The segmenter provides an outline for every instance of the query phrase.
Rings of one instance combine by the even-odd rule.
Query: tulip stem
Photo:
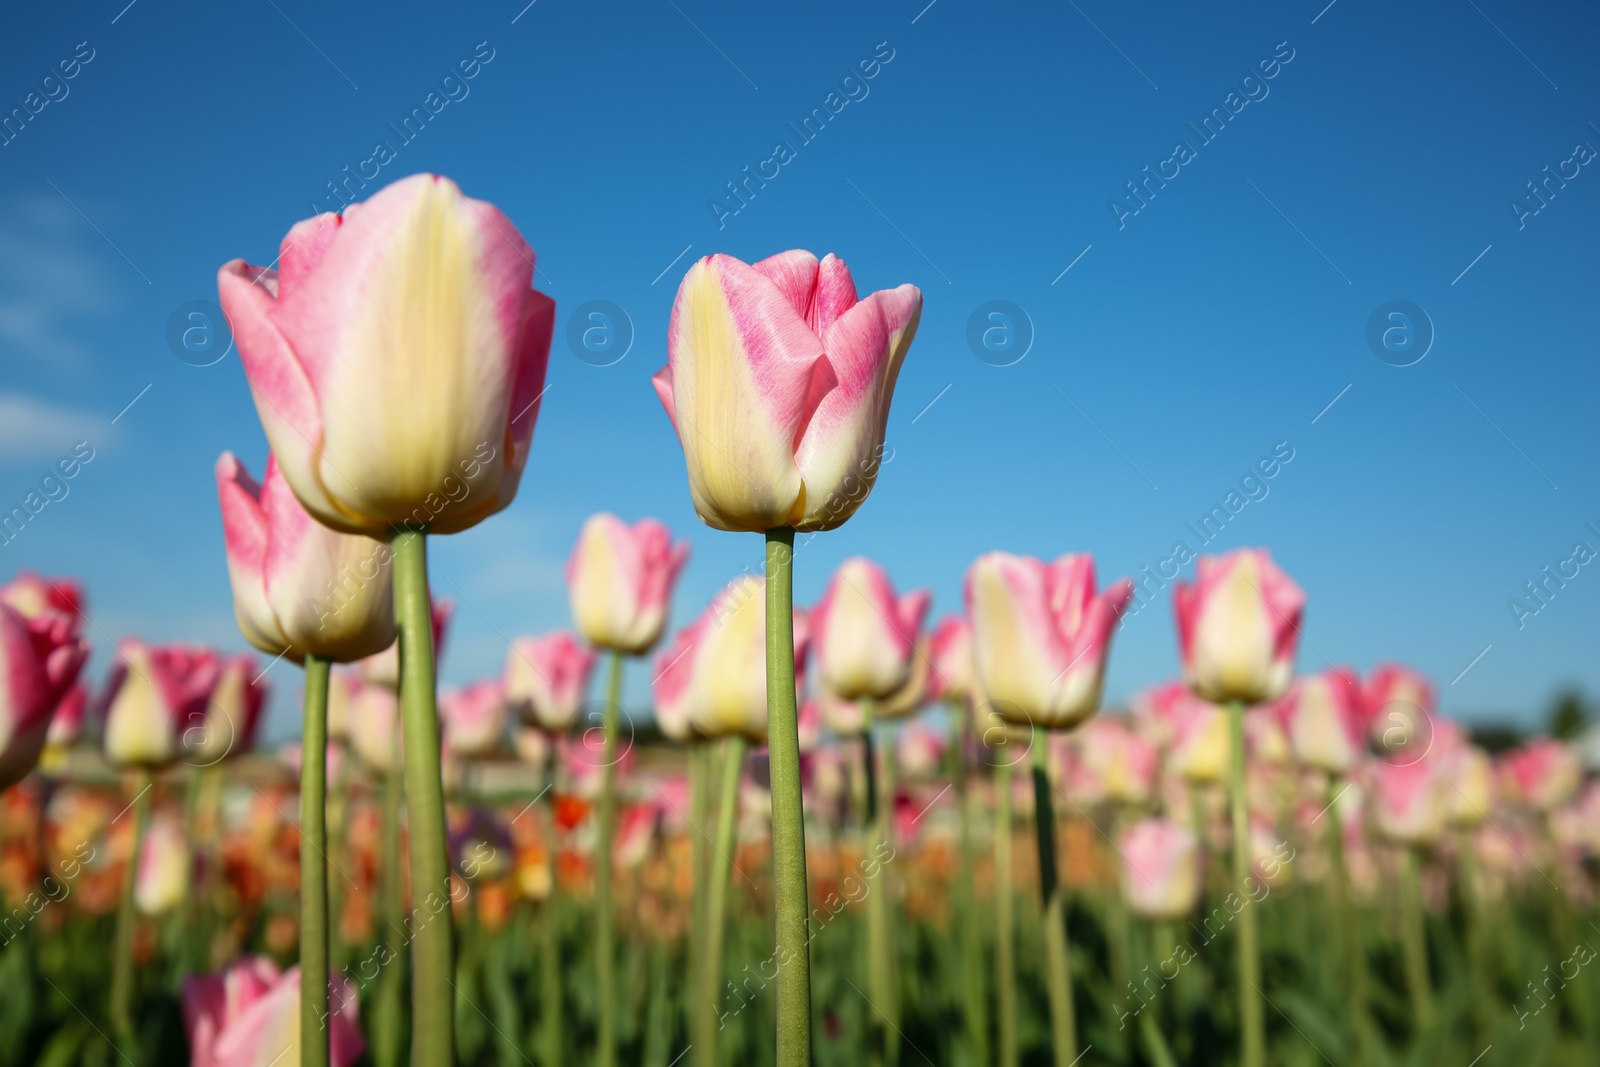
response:
[[[404,800],[401,733],[396,723],[391,740],[390,762],[384,773],[380,834],[382,855],[381,942],[385,947],[388,966],[377,987],[372,1021],[373,1057],[376,1067],[400,1067],[405,1059],[405,1038],[402,1003],[406,963],[403,943],[395,939],[403,935],[405,880],[402,868],[401,809]]]
[[[614,650],[611,655],[606,698],[603,707],[604,760],[601,770],[598,852],[596,858],[597,907],[595,951],[598,988],[597,1064],[601,1067],[614,1067],[616,1061],[615,1008],[615,940],[612,889],[613,843],[616,819],[615,764],[618,758],[618,735],[622,681],[623,655]]]
[[[431,609],[427,576],[426,535],[420,530],[396,528],[392,536],[395,611],[400,644],[400,693],[413,907],[417,922],[412,944],[412,1067],[448,1067],[455,1062],[454,1021],[455,996],[450,874],[443,794]]]
[[[706,915],[709,843],[702,829],[708,817],[711,761],[711,746],[708,741],[692,744],[688,754],[691,786],[689,824],[695,831],[692,837],[691,921],[692,933],[688,946],[691,990],[707,989],[705,944],[709,936],[709,922]],[[696,1045],[708,1045],[707,1014],[701,997],[689,996],[683,998],[687,1013],[685,1025]],[[697,1052],[696,1064],[709,1064],[709,1060]]]
[[[329,661],[310,653],[304,660],[305,680],[300,792],[300,1046],[302,1067],[326,1067],[329,1062],[329,1031],[327,1027],[329,992],[328,969],[328,887],[325,797]]]
[[[957,907],[961,926],[965,1025],[973,1063],[982,1064],[990,1061],[988,1025],[982,969],[982,945],[976,910],[973,873],[977,863],[975,832],[977,794],[969,789],[970,719],[963,702],[951,699],[948,707],[957,727],[955,742],[951,747],[952,778],[955,782],[961,819],[960,826],[962,862],[957,878]]]
[[[1012,870],[1012,764],[1003,760],[995,766],[994,785],[996,794],[994,842],[996,938],[995,961],[998,1016],[998,1033],[1001,1067],[1018,1067],[1014,927],[1014,904]]]
[[[1048,765],[1049,733],[1033,736],[1032,771],[1041,896],[1043,901],[1047,958],[1047,981],[1054,1055],[1057,1067],[1068,1067],[1078,1059],[1077,1040],[1065,912],[1065,893],[1058,877],[1054,811]]]
[[[868,881],[867,920],[868,986],[874,1011],[874,1025],[881,1047],[881,1062],[894,1067],[899,1061],[899,1005],[894,973],[894,940],[887,874],[881,864],[875,864],[875,872]],[[876,703],[869,697],[862,698],[864,757],[869,809],[868,821],[869,831],[877,839],[868,851],[877,856],[879,847],[887,845],[893,856],[894,750],[886,737],[880,769],[874,737]]]
[[[1428,967],[1426,941],[1419,872],[1419,857],[1416,847],[1406,847],[1402,859],[1405,971],[1417,1038],[1423,1038],[1432,1027],[1434,1019],[1434,1006]]]
[[[554,800],[552,792],[556,779],[556,751],[553,743],[546,760],[545,775],[546,800],[540,807],[541,830],[549,879],[549,890],[539,909],[540,946],[539,951],[541,1016],[541,1041],[546,1064],[557,1064],[563,1061],[563,1014],[560,955],[560,935],[557,904],[560,892],[558,827],[554,815]]]
[[[153,788],[153,779],[149,768],[140,768],[135,781],[138,790],[131,804],[134,823],[132,846],[125,872],[122,896],[118,913],[110,1010],[111,1021],[121,1044],[131,1048],[137,1048],[137,1036],[133,1015],[133,948],[136,922],[135,887],[142,849],[149,823],[150,801],[149,796]]]
[[[732,734],[725,740],[714,855],[710,858],[707,885],[705,938],[701,993],[701,1036],[697,1062],[709,1065],[715,1064],[719,1013],[718,1009],[724,964],[724,946],[727,892],[732,865],[732,850],[737,811],[738,791],[746,746],[745,738]]]
[[[1258,915],[1255,907],[1246,905],[1238,915],[1238,963],[1242,1067],[1263,1067],[1265,1060],[1265,1022],[1262,1002]],[[1229,788],[1232,822],[1234,892],[1246,892],[1251,874],[1250,834],[1245,777],[1244,705],[1241,701],[1229,701],[1230,736]]]
[[[793,528],[781,527],[766,531],[765,651],[771,791],[776,959],[778,966],[776,1001],[777,1012],[776,1067],[809,1067],[811,1060],[811,1009],[810,964],[807,930],[808,901],[805,838],[796,699],[793,622]]]
[[[1349,786],[1334,775],[1327,784],[1330,797],[1325,816],[1329,821],[1328,842],[1332,868],[1330,891],[1333,895],[1346,972],[1342,977],[1348,984],[1348,1019],[1357,1052],[1357,1063],[1366,1064],[1370,1058],[1367,1042],[1367,959],[1359,920],[1352,897],[1344,851],[1343,822],[1338,806],[1340,798]]]

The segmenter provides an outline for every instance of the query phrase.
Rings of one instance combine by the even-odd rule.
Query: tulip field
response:
[[[0,746],[0,1067],[1593,1067],[1600,1062],[1600,734],[1591,561],[1600,555],[1592,464],[1594,159],[1592,12],[1485,5],[1166,5],[824,4],[758,13],[716,1],[430,6],[116,3],[6,14],[4,98],[0,118]]]

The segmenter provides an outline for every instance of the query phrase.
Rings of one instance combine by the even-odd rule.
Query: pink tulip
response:
[[[74,635],[76,618],[48,611],[29,620],[8,604],[0,604],[0,790],[7,789],[31,772],[37,764],[55,713],[72,687],[89,653],[88,645]]]
[[[730,582],[678,637],[688,670],[686,703],[692,729],[706,738],[738,734],[758,744],[766,743],[767,727],[765,619],[765,580],[747,575]],[[803,676],[810,631],[805,615],[796,611],[794,621],[795,658],[797,685]]]
[[[574,620],[580,633],[594,646],[636,655],[645,653],[659,641],[665,627],[672,588],[690,553],[688,542],[673,543],[668,528],[654,519],[644,519],[630,526],[614,515],[601,513],[587,520],[565,568]]]
[[[450,534],[470,527],[511,503],[526,462],[542,393],[554,320],[554,302],[531,288],[535,256],[515,228],[492,204],[465,199],[454,182],[426,173],[398,181],[340,215],[325,214],[297,223],[283,240],[276,272],[233,260],[219,271],[219,293],[272,450],[297,498],[323,523],[343,532],[385,539],[394,525]]]
[[[883,568],[869,560],[857,557],[846,560],[832,576],[812,614],[812,629],[820,683],[830,693],[847,700],[868,699],[883,700],[902,688],[910,678],[919,633],[932,596],[923,589],[899,597]]]
[[[865,728],[869,703],[874,721],[881,722],[914,714],[925,705],[932,673],[932,660],[928,635],[918,635],[916,650],[911,657],[909,677],[899,689],[880,700],[865,697],[853,700],[837,696],[825,684],[816,687],[815,708],[823,723],[836,735],[845,736],[861,733]]]
[[[1171,766],[1190,783],[1199,785],[1223,782],[1227,777],[1231,761],[1231,743],[1227,712],[1217,705],[1185,692],[1186,699],[1175,708],[1175,731],[1171,754]]]
[[[908,723],[900,729],[896,744],[896,751],[899,767],[909,778],[922,778],[931,777],[939,773],[949,744],[949,738],[947,732],[922,719]]]
[[[1152,922],[1177,921],[1192,913],[1199,901],[1201,886],[1198,838],[1192,831],[1167,820],[1151,818],[1140,821],[1125,829],[1120,836],[1119,849],[1124,859],[1123,890],[1133,911],[1141,917]]]
[[[1336,668],[1297,679],[1277,707],[1286,726],[1295,757],[1304,763],[1335,775],[1347,774],[1360,758],[1365,748],[1363,700],[1358,680],[1349,668]]]
[[[232,452],[224,452],[216,464],[216,476],[236,618],[242,633],[251,644],[270,655],[282,654],[299,663],[309,654],[344,663],[381,652],[395,641],[389,545],[368,537],[337,533],[311,516],[298,502],[273,457],[269,456],[263,481],[258,485]]]
[[[655,839],[660,812],[654,803],[647,802],[627,806],[623,809],[616,832],[614,847],[614,858],[618,866],[626,868],[635,868],[647,859]]]
[[[1094,562],[1089,554],[1066,555],[1049,564],[1036,558],[991,552],[980,557],[968,570],[965,581],[966,608],[971,624],[976,673],[993,711],[1012,722],[1062,730],[1077,724],[1098,710],[1112,633],[1134,590],[1131,581],[1122,578],[1097,595]]]
[[[396,759],[404,754],[400,743],[400,711],[397,693],[389,687],[360,681],[353,673],[347,683],[346,735],[351,749],[363,764],[380,773],[401,769]]]
[[[46,736],[46,745],[54,748],[65,749],[74,746],[82,736],[89,696],[89,690],[83,682],[76,682],[62,697],[52,718]]]
[[[1421,758],[1431,748],[1437,727],[1435,717],[1437,698],[1435,688],[1426,677],[1411,669],[1397,664],[1384,664],[1374,669],[1363,688],[1364,708],[1368,738],[1392,762],[1407,762]]]
[[[1084,761],[1096,770],[1107,799],[1123,805],[1140,806],[1148,803],[1153,795],[1159,760],[1159,751],[1135,733],[1124,718],[1095,718],[1084,724],[1073,736]]]
[[[480,680],[462,689],[447,690],[441,695],[438,708],[445,750],[457,757],[478,758],[491,754],[499,747],[504,736],[507,722],[507,711],[503,685],[499,679]]]
[[[1268,706],[1249,710],[1243,718],[1247,760],[1251,763],[1259,763],[1275,767],[1280,767],[1289,763],[1293,755],[1290,740],[1278,716]]]
[[[364,681],[397,690],[399,683],[399,641],[397,636],[394,641],[382,650],[357,661],[356,668]],[[430,591],[430,616],[436,669],[442,658],[446,638],[455,609],[454,602],[447,598],[434,598]]]
[[[1488,812],[1495,807],[1496,793],[1492,762],[1487,752],[1475,745],[1464,743],[1444,755],[1447,776],[1452,787],[1447,795],[1449,818],[1452,824],[1461,827],[1475,827],[1488,820]]]
[[[172,812],[161,812],[152,818],[142,845],[135,873],[135,902],[139,911],[147,915],[163,915],[183,904],[193,872],[189,848],[181,819]]]
[[[298,966],[283,973],[266,957],[243,957],[221,972],[183,980],[182,1002],[192,1062],[197,1067],[263,1067],[300,1062],[299,1008],[301,983]],[[346,979],[335,977],[330,991],[328,1023],[331,1067],[351,1067],[363,1052],[356,989]]]
[[[207,707],[220,673],[219,657],[210,649],[192,645],[149,646],[132,637],[120,642],[107,687],[109,696],[104,733],[105,756],[113,763],[160,767],[190,753],[202,738]]]
[[[210,696],[203,721],[198,728],[191,727],[193,736],[189,739],[193,762],[201,766],[210,766],[226,758],[246,753],[253,747],[269,687],[262,677],[263,671],[252,655],[222,657],[216,684]]]
[[[20,570],[11,582],[0,588],[0,603],[11,607],[26,619],[34,620],[49,614],[60,615],[68,619],[73,635],[77,634],[83,618],[84,593],[81,583],[69,578],[49,578],[30,570]]]
[[[1435,843],[1443,833],[1450,793],[1448,780],[1444,777],[1442,760],[1423,757],[1404,764],[1375,760],[1370,763],[1371,787],[1370,801],[1378,831],[1386,838],[1397,843],[1425,846]]]
[[[1219,556],[1202,556],[1196,562],[1196,581],[1176,584],[1174,600],[1185,679],[1200,697],[1220,704],[1236,700],[1250,705],[1274,700],[1286,690],[1291,678],[1305,600],[1304,592],[1276,565],[1265,550],[1242,549]]]
[[[929,700],[971,701],[974,689],[971,628],[964,616],[952,615],[944,618],[933,629],[931,640],[932,672],[930,676]]]
[[[689,270],[678,290],[669,324],[668,363],[652,380],[685,452],[691,496],[701,520],[718,529],[755,532],[789,526],[804,530],[827,530],[845,522],[870,493],[882,462],[885,428],[896,378],[920,320],[922,296],[914,285],[876,292],[860,301],[846,264],[830,254],[820,262],[809,252],[794,249],[751,265],[721,254],[701,259]]]
[[[1134,725],[1144,739],[1164,751],[1171,748],[1175,740],[1180,722],[1195,699],[1184,682],[1175,680],[1147,687],[1134,698],[1132,709]]]
[[[664,737],[682,743],[691,738],[689,697],[692,683],[694,625],[678,631],[671,643],[655,656],[652,674],[652,687],[656,723]]]
[[[1564,805],[1576,795],[1582,781],[1582,765],[1577,753],[1570,747],[1552,738],[1540,738],[1502,756],[1502,762],[1515,789],[1515,797],[1539,812],[1550,812]]]
[[[503,675],[505,698],[525,722],[556,732],[563,732],[573,727],[585,696],[597,654],[564,630],[537,637],[520,637],[514,640],[505,660]]]

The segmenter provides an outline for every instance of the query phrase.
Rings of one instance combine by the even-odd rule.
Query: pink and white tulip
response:
[[[1131,908],[1140,917],[1153,922],[1178,921],[1192,913],[1199,901],[1201,886],[1198,837],[1191,830],[1167,820],[1151,818],[1130,825],[1120,836],[1119,849],[1124,859],[1123,890]]]
[[[1369,741],[1381,751],[1390,762],[1407,762],[1422,758],[1431,748],[1439,725],[1436,720],[1437,694],[1431,682],[1419,672],[1397,664],[1383,664],[1374,669],[1363,687],[1367,733]]]
[[[810,617],[820,685],[830,693],[847,700],[884,700],[905,686],[912,672],[918,636],[931,601],[931,594],[921,589],[899,597],[883,568],[869,560],[857,557],[846,560],[832,576]]]
[[[1175,707],[1175,729],[1170,758],[1172,768],[1191,784],[1200,785],[1219,783],[1226,780],[1231,762],[1231,740],[1227,713],[1223,708],[1185,692],[1186,699]]]
[[[971,701],[974,689],[974,669],[970,625],[964,616],[952,615],[942,619],[933,629],[930,644],[930,652],[933,663],[928,695],[930,700]]]
[[[908,723],[900,729],[896,742],[896,752],[899,768],[911,779],[932,777],[940,772],[950,740],[947,732],[926,721],[919,720]]]
[[[283,973],[266,957],[243,957],[221,972],[183,980],[182,1004],[192,1063],[197,1067],[259,1067],[300,1062],[300,974],[298,966]],[[331,1067],[351,1067],[363,1053],[356,988],[346,978],[335,977],[330,991],[328,1024]]]
[[[705,737],[739,735],[763,745],[767,737],[767,707],[764,580],[746,574],[722,589],[697,619],[679,637],[680,647],[687,647],[688,676],[686,701],[693,730]],[[808,644],[808,629],[805,616],[796,611],[794,622],[796,678],[802,678]]]
[[[514,640],[506,658],[502,675],[505,698],[525,722],[553,732],[564,732],[575,724],[587,691],[590,675],[596,660],[596,653],[564,630],[536,637],[520,637]]]
[[[210,766],[226,758],[247,752],[253,748],[269,686],[261,677],[263,672],[252,655],[225,656],[221,662],[216,684],[210,696],[203,721],[192,739],[192,759],[199,766]]]
[[[527,460],[544,381],[554,321],[554,301],[531,288],[535,255],[509,220],[492,204],[466,199],[452,181],[422,173],[393,183],[364,203],[297,223],[282,240],[277,271],[231,260],[219,271],[218,288],[269,442],[296,497],[323,523],[342,532],[385,538],[396,525],[450,534],[468,528],[511,503]]]
[[[120,642],[108,684],[109,697],[104,728],[104,747],[107,758],[115,764],[160,767],[189,754],[201,738],[207,707],[221,670],[217,653],[204,647],[189,645],[150,646],[130,637]]]
[[[438,708],[444,749],[455,757],[480,758],[489,755],[499,748],[505,734],[507,722],[507,708],[502,681],[498,679],[481,680],[461,689],[447,690],[441,695]]]
[[[1442,772],[1443,761],[1433,758],[1423,758],[1404,763],[1391,763],[1375,759],[1370,765],[1371,785],[1370,804],[1377,829],[1384,837],[1394,842],[1417,846],[1430,846],[1443,834],[1449,801],[1449,784]]]
[[[381,652],[395,641],[389,545],[373,538],[335,532],[308,513],[295,496],[273,456],[269,456],[263,480],[259,485],[232,452],[222,453],[215,470],[236,619],[245,638],[260,651],[302,662],[307,654],[345,663]]]
[[[67,578],[49,578],[30,570],[21,570],[14,576],[13,580],[0,588],[0,603],[11,607],[26,619],[36,620],[48,615],[64,616],[68,621],[75,637],[82,622],[85,598],[81,582]]]
[[[716,529],[755,532],[781,527],[823,531],[845,523],[870,493],[882,463],[884,435],[895,382],[920,320],[922,297],[916,286],[904,285],[859,299],[848,267],[831,253],[821,261],[805,250],[792,250],[749,265],[722,253],[701,259],[688,271],[676,295],[669,326],[668,363],[652,380],[678,434],[686,459],[691,496],[700,519]]]
[[[976,673],[993,711],[1012,722],[1054,729],[1070,728],[1098,711],[1113,631],[1132,594],[1133,584],[1124,577],[1097,595],[1094,562],[1089,554],[1066,555],[1051,563],[1034,558],[992,551],[980,557],[967,572],[965,583],[966,608],[971,624]]]
[[[1297,679],[1278,706],[1296,758],[1306,764],[1334,775],[1346,775],[1361,758],[1365,747],[1363,701],[1359,681],[1348,668],[1333,668]]]
[[[1551,738],[1539,738],[1501,757],[1509,779],[1514,786],[1516,798],[1536,811],[1548,813],[1564,805],[1576,795],[1582,782],[1582,764],[1578,755],[1570,746]]]
[[[352,678],[348,691],[348,707],[346,727],[347,738],[351,749],[363,764],[375,771],[382,773],[401,770],[397,758],[404,754],[400,741],[401,730],[399,701],[396,692],[387,686],[367,683]]]
[[[76,617],[47,611],[30,620],[8,604],[0,604],[0,791],[8,788],[31,772],[37,764],[53,719],[74,684],[89,652],[88,644],[75,636]]]
[[[1153,796],[1160,752],[1130,728],[1127,720],[1116,718],[1097,718],[1091,720],[1072,736],[1084,761],[1096,771],[1106,798],[1118,804],[1136,806],[1147,804]]]
[[[651,518],[629,525],[612,514],[600,513],[586,521],[565,568],[574,621],[579,632],[594,646],[635,655],[644,654],[658,642],[667,624],[668,607],[674,585],[689,555],[689,544],[682,541],[674,543],[666,526]]]
[[[1218,703],[1238,701],[1248,704],[1268,702],[1283,694],[1291,679],[1305,601],[1302,590],[1275,564],[1266,550],[1242,549],[1219,556],[1201,556],[1197,561],[1194,583],[1178,582],[1174,597],[1181,655],[1186,681],[1199,697]]]
[[[189,846],[182,821],[176,814],[163,811],[152,818],[143,841],[135,872],[134,894],[136,906],[141,913],[154,916],[168,914],[184,902],[193,873]]]

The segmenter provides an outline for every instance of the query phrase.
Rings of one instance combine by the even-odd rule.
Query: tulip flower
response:
[[[656,722],[663,736],[680,743],[692,737],[690,699],[693,676],[693,626],[680,630],[669,645],[656,655],[653,666],[652,689]]]
[[[150,646],[130,637],[120,643],[107,686],[109,697],[104,733],[105,756],[114,763],[152,768],[164,766],[188,754],[200,739],[208,704],[221,670],[217,653],[203,647],[184,645]]]
[[[881,700],[865,697],[853,700],[835,695],[825,684],[817,687],[814,705],[820,718],[834,734],[841,736],[864,735],[869,725],[869,708],[872,721],[879,722],[901,718],[916,713],[926,704],[933,677],[933,664],[929,636],[920,634],[911,659],[909,676],[900,688]]]
[[[978,558],[965,577],[965,594],[977,672],[989,703],[998,714],[1015,723],[1061,730],[1078,724],[1098,710],[1112,633],[1133,592],[1133,583],[1123,578],[1097,595],[1093,558],[1086,554],[1064,556],[1052,563],[993,551]]]
[[[181,820],[174,814],[165,812],[153,818],[138,855],[135,877],[135,902],[140,913],[156,916],[167,914],[183,903],[193,874],[189,846]]]
[[[255,658],[247,654],[222,658],[217,680],[209,700],[203,721],[194,734],[193,761],[200,766],[211,766],[226,758],[248,752],[254,743],[268,689]]]
[[[1191,784],[1206,785],[1223,782],[1227,779],[1229,764],[1229,727],[1227,713],[1222,709],[1185,691],[1182,701],[1174,706],[1176,722],[1171,758],[1173,768]]]
[[[1475,745],[1464,743],[1445,756],[1448,780],[1452,787],[1447,795],[1449,821],[1459,828],[1473,828],[1488,820],[1488,813],[1495,805],[1495,785],[1492,762],[1487,752]]]
[[[182,1001],[191,1059],[195,1067],[265,1067],[277,1063],[300,1063],[302,1048],[299,1027],[301,984],[299,967],[282,972],[266,957],[244,957],[219,973],[184,979]],[[325,1022],[328,1029],[331,1067],[352,1067],[365,1049],[359,1026],[358,996],[353,984],[340,977],[335,979],[329,1015]]]
[[[1197,560],[1194,583],[1178,582],[1174,598],[1185,679],[1200,697],[1219,703],[1234,701],[1253,704],[1274,700],[1284,692],[1290,680],[1305,600],[1302,590],[1276,565],[1265,550],[1241,549],[1219,557],[1203,556]]]
[[[0,791],[7,789],[35,769],[53,719],[74,683],[89,652],[88,645],[74,635],[75,621],[51,612],[29,620],[8,604],[0,604]]]
[[[1448,806],[1449,784],[1442,774],[1443,761],[1431,757],[1406,763],[1391,763],[1374,759],[1370,771],[1371,801],[1376,827],[1385,838],[1398,843],[1419,846],[1430,846],[1437,842],[1444,829]]]
[[[896,746],[896,754],[900,768],[913,779],[933,777],[940,770],[949,740],[946,732],[927,722],[917,721],[908,724],[900,730]]]
[[[1412,669],[1396,664],[1384,664],[1376,667],[1362,689],[1368,739],[1391,762],[1410,762],[1424,757],[1430,750],[1438,725],[1435,719],[1437,704],[1436,690],[1428,679]]]
[[[669,324],[668,365],[654,377],[655,388],[679,436],[687,463],[691,496],[701,520],[717,529],[756,532],[782,527],[822,531],[845,523],[871,491],[881,464],[886,423],[895,382],[921,316],[921,291],[909,284],[858,299],[854,282],[843,260],[795,249],[749,265],[723,254],[703,258],[690,269],[679,288]]]
[[[886,572],[872,561],[858,557],[846,560],[830,580],[811,616],[813,639],[821,687],[841,698],[883,700],[905,686],[911,675],[918,636],[932,596],[922,589],[898,598]]]
[[[705,737],[739,736],[756,744],[767,742],[767,686],[763,579],[743,575],[722,589],[698,618],[678,636],[680,649],[686,642],[690,650],[683,656],[690,666],[688,703],[692,728]],[[803,666],[809,643],[805,617],[796,613],[794,622],[796,662]]]
[[[82,736],[89,699],[89,690],[83,682],[77,682],[71,686],[60,700],[49,726],[46,736],[46,746],[51,749],[63,751],[75,745]]]
[[[1501,757],[1510,781],[1514,784],[1516,797],[1536,811],[1549,814],[1575,797],[1582,782],[1583,770],[1579,755],[1570,747],[1552,738],[1540,738]]]
[[[395,641],[391,582],[386,572],[391,557],[388,544],[368,537],[338,533],[311,516],[296,499],[274,457],[269,456],[263,481],[258,484],[232,452],[222,453],[215,470],[224,529],[227,560],[237,622],[247,641],[265,653],[301,662],[310,654],[336,662],[348,662],[380,652]]]
[[[473,758],[489,755],[498,748],[504,736],[506,724],[506,707],[502,683],[497,678],[479,681],[460,690],[447,690],[440,698],[440,717],[444,733],[443,742],[445,749],[455,756]]]
[[[324,214],[296,224],[281,242],[278,271],[231,261],[218,272],[219,293],[268,438],[285,477],[308,510],[333,529],[385,539],[393,526],[449,533],[468,528],[512,502],[526,461],[543,386],[554,319],[554,303],[531,287],[535,256],[509,220],[492,204],[468,199],[447,179],[423,173],[398,181],[340,215]]]
[[[365,683],[352,678],[348,717],[348,738],[352,751],[368,767],[380,773],[397,773],[402,769],[397,762],[401,747],[398,699],[393,691],[384,686]]]
[[[930,676],[929,700],[970,701],[974,687],[971,628],[964,616],[952,615],[944,618],[933,628],[930,647],[933,666]]]
[[[578,631],[594,646],[635,655],[643,654],[657,643],[665,627],[672,588],[689,555],[688,542],[673,543],[667,527],[652,518],[630,525],[613,515],[602,513],[588,519],[565,567],[573,615]]]
[[[1303,763],[1334,775],[1344,775],[1350,771],[1364,751],[1362,692],[1354,673],[1347,668],[1332,669],[1297,679],[1277,707],[1286,725],[1295,757]]]
[[[48,578],[34,571],[23,570],[18,572],[11,582],[0,587],[0,603],[9,606],[26,619],[35,620],[48,615],[59,615],[68,619],[73,637],[77,635],[83,616],[84,594],[81,584],[75,580],[66,578]]]
[[[1159,755],[1157,749],[1138,736],[1123,719],[1095,717],[1069,736],[1075,744],[1081,762],[1093,770],[1105,798],[1121,805],[1135,807],[1149,803],[1154,791]]]
[[[1135,727],[1144,739],[1163,751],[1170,750],[1175,742],[1181,720],[1185,718],[1195,699],[1184,682],[1175,680],[1146,688],[1136,695],[1132,705],[1133,720]]]
[[[597,655],[564,630],[537,637],[520,637],[512,641],[502,674],[505,698],[525,722],[553,732],[565,732],[576,724]]]
[[[1153,922],[1178,921],[1191,914],[1198,904],[1202,887],[1198,837],[1185,827],[1163,819],[1151,818],[1134,823],[1122,832],[1118,846],[1124,860],[1122,887],[1131,909],[1140,917]]]

